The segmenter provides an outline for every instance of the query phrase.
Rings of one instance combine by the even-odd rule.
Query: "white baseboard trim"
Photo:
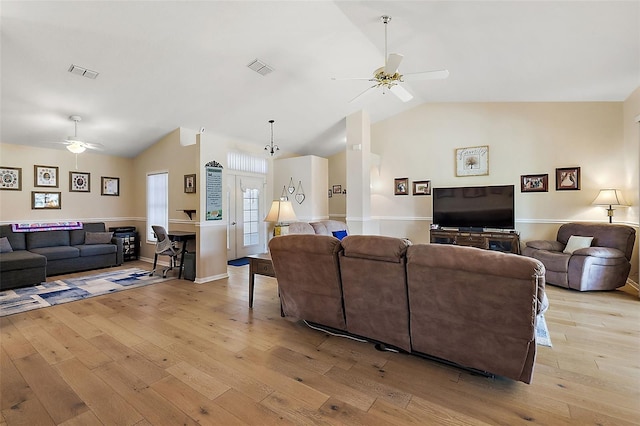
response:
[[[194,284],[201,284],[219,280],[224,279],[229,277],[228,273],[224,273],[222,274],[214,275],[206,277],[196,277]],[[169,263],[165,261],[158,260],[157,267],[168,267]],[[153,266],[153,259],[140,257],[139,260],[149,263]]]
[[[223,273],[225,274],[212,275],[214,276],[195,278],[197,279],[193,282],[196,284],[202,284],[227,278],[229,277],[228,273]]]

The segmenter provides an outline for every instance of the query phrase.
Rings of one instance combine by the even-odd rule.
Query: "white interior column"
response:
[[[377,229],[371,218],[370,207],[371,202],[370,195],[370,169],[371,165],[370,144],[370,119],[367,111],[359,111],[348,116],[346,120],[347,134],[346,177],[346,219],[351,234],[377,234]]]

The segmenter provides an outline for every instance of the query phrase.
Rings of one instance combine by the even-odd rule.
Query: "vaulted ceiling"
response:
[[[62,140],[74,131],[69,115],[83,116],[78,131],[80,137],[105,145],[105,155],[134,156],[177,127],[201,129],[238,141],[266,145],[270,137],[268,120],[275,119],[274,140],[282,149],[301,154],[330,155],[344,148],[345,116],[364,108],[376,122],[425,102],[542,101],[623,101],[640,83],[640,1],[466,1],[102,1],[1,1],[1,142],[42,146],[46,142]],[[448,68],[451,77],[403,84],[415,97],[406,103],[383,91],[348,102],[372,84],[366,81],[332,80],[332,77],[370,77],[373,71],[384,64],[384,29],[380,15],[393,16],[388,28],[388,51],[404,54],[400,73]],[[264,77],[246,66],[257,57],[275,70]],[[100,73],[94,80],[67,71],[72,64]]]

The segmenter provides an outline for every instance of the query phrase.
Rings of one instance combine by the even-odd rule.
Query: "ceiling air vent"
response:
[[[68,70],[70,73],[86,77],[92,79],[96,79],[99,74],[98,72],[94,71],[72,64]]]
[[[255,59],[247,65],[249,68],[260,74],[264,76],[274,71],[274,69],[258,59]]]

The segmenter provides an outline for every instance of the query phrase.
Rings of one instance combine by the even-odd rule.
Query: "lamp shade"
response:
[[[277,200],[272,202],[272,205],[267,215],[264,220],[265,222],[286,223],[297,221],[297,217],[296,216],[292,205],[290,201]]]
[[[594,205],[617,206],[627,206],[628,204],[624,199],[620,190],[618,189],[601,189],[599,193],[592,203]]]

